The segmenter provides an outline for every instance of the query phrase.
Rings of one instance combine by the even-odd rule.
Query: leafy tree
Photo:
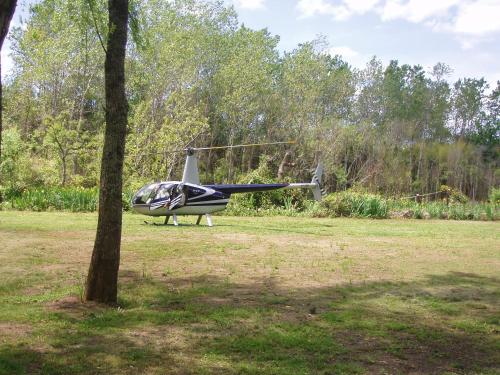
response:
[[[454,84],[453,97],[453,105],[454,111],[453,115],[454,127],[454,134],[457,136],[462,138],[472,134],[476,131],[480,123],[480,119],[483,114],[483,108],[485,96],[485,92],[488,86],[484,78],[478,79],[464,78],[466,79],[460,79]]]
[[[4,41],[9,29],[10,23],[14,14],[17,2],[17,0],[5,0],[0,3],[0,52]],[[1,60],[0,63],[0,163],[2,159],[2,141],[3,123],[2,119],[3,115],[2,90],[1,73]],[[1,175],[0,177],[0,183],[1,181]],[[1,201],[1,194],[0,199]]]
[[[65,186],[68,179],[68,166],[69,158],[74,155],[83,148],[82,141],[78,134],[78,121],[72,120],[67,112],[61,112],[56,118],[46,117],[45,122],[47,129],[44,141],[45,145],[55,150],[55,151],[59,158],[61,166],[61,185]]]
[[[309,168],[321,157],[326,167],[325,188],[332,190],[354,187],[394,195],[437,191],[443,183],[461,190],[472,198],[485,199],[491,187],[499,184],[499,86],[489,93],[487,83],[482,79],[464,78],[453,84],[449,83],[450,67],[440,62],[430,70],[394,61],[385,66],[375,57],[361,70],[352,67],[340,56],[330,56],[325,38],[317,38],[283,54],[278,48],[278,38],[265,30],[254,30],[239,24],[234,8],[219,0],[147,0],[131,2],[129,30],[135,42],[127,45],[125,61],[127,74],[126,94],[129,104],[127,150],[124,163],[124,181],[127,187],[140,185],[152,179],[174,178],[182,173],[183,154],[167,152],[190,145],[201,146],[295,139],[299,142],[292,147],[213,151],[200,154],[201,178],[207,182],[235,181],[257,168],[260,157],[265,155],[269,172],[278,171],[280,179],[302,180],[310,177]],[[32,162],[18,171],[19,185],[70,183],[74,185],[96,186],[100,172],[98,147],[104,138],[105,108],[103,47],[108,43],[106,2],[102,0],[41,0],[30,8],[30,17],[23,27],[13,29],[11,37],[15,67],[4,90],[5,128],[14,130],[23,147],[18,157]]]

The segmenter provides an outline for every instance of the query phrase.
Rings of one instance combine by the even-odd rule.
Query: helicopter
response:
[[[254,192],[261,192],[280,189],[312,189],[314,199],[318,201],[322,199],[321,181],[322,183],[323,166],[321,162],[317,165],[311,182],[307,183],[244,184],[220,184],[202,185],[199,176],[197,152],[205,150],[283,144],[290,144],[295,142],[275,142],[267,143],[195,148],[189,147],[182,150],[187,153],[184,168],[182,181],[163,181],[151,183],[144,186],[133,196],[131,203],[132,209],[136,212],[144,215],[156,217],[165,217],[164,225],[168,224],[170,217],[173,217],[174,226],[179,226],[178,217],[190,215],[198,216],[196,225],[200,224],[202,217],[206,216],[208,226],[213,227],[211,213],[223,211],[226,207],[232,194]]]

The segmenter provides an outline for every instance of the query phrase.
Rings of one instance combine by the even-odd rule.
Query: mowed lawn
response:
[[[500,224],[490,222],[391,220],[317,219],[278,217],[214,217],[215,227],[193,226],[194,218],[181,218],[181,227],[145,225],[143,216],[125,214],[119,286],[119,307],[110,308],[80,303],[92,248],[97,216],[93,214],[0,212],[0,374],[423,374],[500,374]]]

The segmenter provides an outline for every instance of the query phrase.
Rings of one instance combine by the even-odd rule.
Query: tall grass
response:
[[[380,196],[375,194],[353,192],[351,191],[344,191],[338,193],[330,194],[324,198],[322,204],[325,208],[329,216],[336,217],[342,216],[349,217],[387,218],[389,212],[389,208],[387,200]]]
[[[37,188],[22,190],[6,190],[3,195],[4,201],[1,206],[4,209],[30,210],[33,211],[50,211],[55,210],[77,212],[93,212],[97,210],[99,198],[99,192],[97,188],[60,187],[51,187],[49,188]],[[130,207],[131,192],[126,191],[123,195],[123,200],[124,210],[128,210]]]
[[[249,216],[294,216],[317,217],[357,217],[382,219],[388,218],[442,219],[465,220],[500,220],[500,204],[495,200],[483,203],[470,202],[466,203],[452,203],[448,204],[444,201],[438,200],[419,203],[411,200],[391,199],[375,194],[353,191],[344,191],[330,194],[320,203],[305,199],[305,194],[295,196],[284,194],[277,196],[276,202],[260,200],[263,205],[249,204],[249,197],[235,196],[224,213],[228,215]],[[65,188],[57,187],[50,188],[36,188],[25,190],[7,190],[3,192],[4,201],[0,208],[7,209],[42,211],[58,210],[76,212],[92,212],[98,209],[98,188],[89,189],[70,187]],[[126,189],[123,194],[123,207],[125,211],[130,209],[130,202],[134,192]]]
[[[321,203],[308,201],[297,207],[292,207],[285,201],[282,206],[250,207],[239,204],[239,200],[231,201],[225,214],[244,216],[272,216],[276,215],[316,217],[344,217],[375,218],[379,219],[388,218],[440,219],[465,220],[500,220],[500,205],[490,202],[447,203],[440,200],[418,203],[412,200],[386,198],[381,195],[354,191],[343,191],[330,194],[323,199]]]
[[[390,217],[408,217],[420,219],[430,219],[428,218],[439,219],[468,220],[496,220],[500,219],[500,206],[494,203],[482,202],[453,203],[447,204],[443,201],[438,200],[436,201],[424,202],[420,204],[413,201],[405,200],[389,200]]]

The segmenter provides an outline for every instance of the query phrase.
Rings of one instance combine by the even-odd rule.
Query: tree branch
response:
[[[96,17],[95,18],[94,10],[92,2],[92,0],[87,0],[89,7],[96,32],[102,48],[105,53],[106,54],[107,54],[107,50],[106,48],[100,32],[99,29]]]

